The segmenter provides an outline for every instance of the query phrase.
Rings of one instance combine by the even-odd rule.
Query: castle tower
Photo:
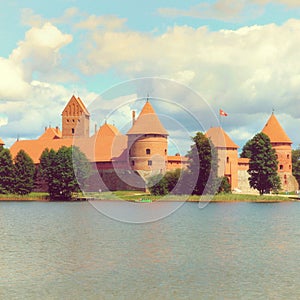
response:
[[[217,151],[218,155],[218,176],[221,177],[225,176],[227,177],[232,189],[238,188],[238,153],[237,149],[239,148],[221,127],[214,127],[207,130],[206,136],[210,139]]]
[[[292,142],[283,129],[274,114],[273,112],[263,129],[262,132],[266,134],[270,138],[271,144],[273,149],[275,149],[278,161],[278,174],[281,180],[281,186],[283,190],[289,191],[293,191],[299,188],[296,181],[292,174],[292,157],[291,150],[292,150],[291,146]]]
[[[62,138],[69,138],[75,136],[85,137],[89,137],[89,119],[90,115],[85,106],[80,98],[73,95],[67,104],[62,113]]]
[[[168,143],[167,141],[168,133],[161,123],[150,102],[147,100],[141,112],[135,121],[135,114],[133,111],[133,124],[131,128],[127,133],[128,138],[129,160],[132,169],[138,171],[143,177],[147,177],[147,175],[152,175],[156,173],[164,173],[167,166],[167,155]]]

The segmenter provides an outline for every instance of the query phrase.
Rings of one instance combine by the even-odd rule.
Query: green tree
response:
[[[247,141],[245,145],[244,145],[242,149],[242,153],[240,155],[241,158],[249,158],[250,160],[251,152],[250,148],[251,140],[250,140],[248,141]]]
[[[3,194],[13,193],[14,191],[15,180],[14,171],[14,167],[12,157],[10,151],[2,146],[0,148],[0,193]]]
[[[148,183],[148,188],[151,194],[154,195],[164,195],[168,194],[167,183],[166,179],[162,174],[158,174],[149,178]]]
[[[32,159],[30,157],[24,150],[20,150],[17,154],[14,160],[15,180],[14,192],[21,195],[25,195],[30,193],[33,189],[34,188],[35,176],[35,166]]]
[[[191,176],[192,179],[196,179],[196,183],[193,190],[193,194],[201,195],[205,192],[214,194],[216,192],[217,174],[217,152],[213,145],[206,136],[202,132],[198,132],[192,139],[194,143],[191,147],[191,149],[188,154],[189,162],[189,175],[188,173],[184,176]]]
[[[169,193],[176,194],[178,194],[180,189],[176,186],[180,178],[181,174],[181,169],[177,169],[175,170],[166,172],[164,175],[160,174],[152,176],[149,180],[147,185],[148,185],[150,193],[154,195],[165,195]]]
[[[268,193],[272,190],[276,192],[280,189],[280,179],[277,173],[278,163],[275,150],[272,148],[271,143],[269,138],[266,134],[262,133],[257,133],[248,143],[248,151],[250,151],[250,155],[249,168],[248,172],[250,176],[249,179],[249,183],[251,187],[258,190],[261,195],[264,193]]]
[[[45,182],[47,186],[50,197],[52,200],[54,191],[53,184],[55,173],[56,157],[56,153],[53,149],[49,150],[50,149],[46,148],[41,155],[40,160],[40,162],[38,170],[38,176],[40,176]]]
[[[80,190],[79,183],[81,187],[89,176],[90,168],[90,164],[85,155],[77,148],[67,147],[63,146],[57,151],[45,149],[42,154],[40,160],[39,172],[42,178],[44,179],[48,186],[48,190],[51,200],[71,200],[73,192],[77,192]]]
[[[225,177],[218,178],[218,179],[220,183],[218,190],[218,193],[231,193],[231,186],[229,182],[227,177],[223,176]]]
[[[292,151],[292,172],[297,181],[300,187],[300,148],[297,149],[293,150]]]

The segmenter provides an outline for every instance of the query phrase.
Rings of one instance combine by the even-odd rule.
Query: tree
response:
[[[14,191],[14,181],[15,183],[14,169],[12,157],[10,151],[2,146],[0,148],[0,193],[3,194],[13,193]]]
[[[231,193],[231,186],[229,182],[227,177],[225,175],[224,177],[218,178],[220,182],[219,188],[218,189],[218,193]]]
[[[300,148],[293,150],[292,151],[292,171],[293,175],[296,179],[299,185],[300,185]]]
[[[192,138],[194,143],[191,147],[191,149],[188,154],[189,162],[189,176],[197,180],[193,190],[193,194],[201,195],[205,192],[214,194],[216,192],[217,164],[217,151],[207,137],[203,133],[199,132]]]
[[[249,183],[251,187],[258,190],[261,195],[264,193],[268,193],[272,190],[276,192],[280,189],[280,179],[277,173],[278,163],[275,150],[272,148],[271,143],[269,138],[266,134],[262,133],[258,133],[246,144],[248,144],[247,148],[250,153],[249,169],[248,172],[250,176],[249,179]]]
[[[48,186],[48,190],[51,200],[71,200],[73,192],[79,192],[79,183],[81,187],[89,176],[90,164],[85,155],[77,148],[62,146],[56,153],[52,148],[51,150],[45,149],[42,154],[40,160],[39,172],[41,176],[45,181]]]
[[[165,195],[168,193],[167,184],[166,178],[161,174],[157,174],[149,178],[148,182],[147,186],[148,185],[149,190],[152,195]]]
[[[181,169],[177,169],[175,170],[166,172],[165,175],[160,174],[152,176],[149,180],[148,183],[149,190],[151,194],[156,195],[165,195],[169,193],[175,194],[179,193],[179,188],[176,186],[180,178],[181,174]]]
[[[32,159],[29,156],[24,150],[20,150],[17,154],[14,160],[15,179],[14,192],[21,195],[25,195],[30,193],[33,190],[34,186],[35,166]]]
[[[250,140],[248,141],[247,141],[245,145],[244,145],[242,149],[242,153],[240,155],[241,158],[249,158],[250,160],[251,153],[250,146],[251,140]]]

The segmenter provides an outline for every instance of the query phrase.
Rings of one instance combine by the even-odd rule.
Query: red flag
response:
[[[220,116],[228,116],[228,114],[221,109],[219,111]]]

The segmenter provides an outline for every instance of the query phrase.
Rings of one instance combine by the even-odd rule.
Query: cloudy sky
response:
[[[37,138],[43,131],[45,126],[61,126],[60,114],[72,94],[79,95],[87,105],[103,99],[97,122],[101,124],[116,106],[121,107],[117,114],[130,114],[130,109],[122,108],[122,103],[137,97],[146,97],[146,92],[151,97],[163,98],[178,104],[179,110],[168,108],[178,114],[176,120],[180,126],[169,129],[173,139],[179,138],[181,125],[186,129],[190,121],[185,112],[189,111],[201,124],[207,115],[203,102],[217,116],[220,107],[229,114],[221,119],[222,126],[236,143],[241,146],[263,127],[273,110],[293,142],[294,149],[300,144],[300,34],[300,0],[221,0],[189,1],[171,0],[159,1],[115,0],[111,1],[77,0],[28,1],[14,0],[8,1],[0,0],[0,136],[9,147],[17,138],[24,139]],[[121,83],[147,77],[163,78],[182,86],[181,93],[170,84],[166,86],[168,93],[161,91],[161,86],[155,85],[135,89]],[[117,121],[122,118],[115,116],[112,122],[122,127]],[[156,102],[155,107],[158,111],[164,106]],[[192,92],[184,94],[189,88]]]

